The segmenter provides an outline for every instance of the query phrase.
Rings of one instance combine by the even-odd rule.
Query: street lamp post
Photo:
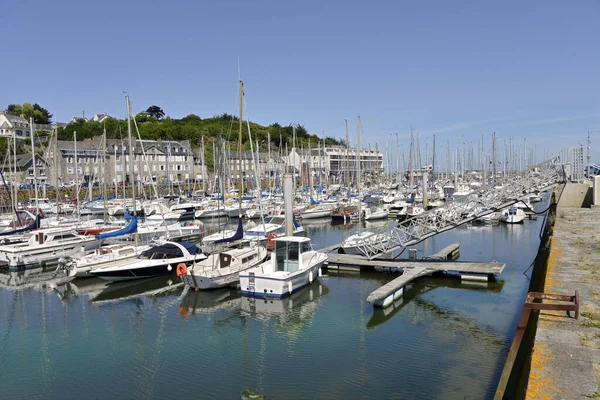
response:
[[[588,179],[590,176],[590,164],[591,156],[590,152],[591,144],[591,134],[594,133],[600,133],[600,131],[599,130],[595,130],[593,131],[588,131],[587,142],[587,173]]]

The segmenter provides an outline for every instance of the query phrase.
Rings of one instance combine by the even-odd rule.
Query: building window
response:
[[[72,167],[68,167],[67,169],[67,173],[69,174],[73,174],[73,169]]]
[[[164,171],[165,170],[165,166],[163,165],[160,166],[160,171]]]

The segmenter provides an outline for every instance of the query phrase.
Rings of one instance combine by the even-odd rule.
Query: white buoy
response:
[[[486,282],[488,281],[488,279],[487,275],[467,274],[461,274],[461,280],[469,281]]]

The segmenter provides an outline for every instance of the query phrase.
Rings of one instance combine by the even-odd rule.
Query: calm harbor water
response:
[[[197,398],[234,399],[247,388],[273,399],[337,398],[470,399],[492,398],[495,390],[529,283],[529,267],[536,255],[543,218],[517,225],[464,226],[429,239],[416,247],[421,257],[439,250],[451,243],[460,242],[461,260],[505,262],[507,267],[496,282],[463,284],[455,278],[423,278],[414,282],[404,293],[403,299],[384,311],[365,303],[368,294],[397,275],[378,273],[329,273],[311,286],[280,302],[242,298],[236,290],[227,289],[210,292],[186,292],[174,277],[110,285],[97,279],[75,280],[57,292],[0,287],[0,398],[168,398],[190,396]],[[356,230],[356,224],[332,226],[330,222],[303,222],[316,248],[337,243]]]

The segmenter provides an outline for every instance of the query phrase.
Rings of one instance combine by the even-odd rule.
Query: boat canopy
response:
[[[315,201],[313,197],[311,195],[310,200],[310,204],[312,205],[316,205],[322,203],[319,201]]]
[[[155,259],[172,258],[181,257],[184,255],[180,247],[175,244],[171,243],[166,243],[161,245],[153,247],[141,253],[139,257],[141,259]],[[188,242],[180,242],[179,244],[186,249],[189,253],[193,255],[198,253],[199,251],[198,247],[194,243]]]
[[[132,218],[129,224],[125,227],[121,229],[100,234],[95,236],[97,240],[124,235],[133,233],[137,232],[137,217],[132,217]]]
[[[242,239],[244,234],[243,229],[243,221],[241,215],[239,218],[238,225],[237,229],[234,235],[228,238],[226,238],[220,239],[215,241],[214,244],[227,243],[233,242]]]

